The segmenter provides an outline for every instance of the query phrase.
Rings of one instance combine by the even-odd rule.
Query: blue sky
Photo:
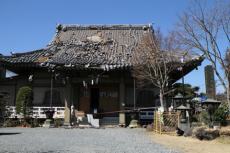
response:
[[[9,55],[11,51],[16,52],[24,52],[45,47],[51,40],[55,33],[55,28],[57,23],[66,24],[146,24],[151,23],[155,27],[160,27],[164,35],[173,29],[180,13],[188,8],[190,0],[114,0],[41,0],[37,1],[27,0],[0,0],[0,54]],[[201,91],[205,91],[204,76],[203,68],[206,63],[185,77],[185,82],[197,86],[201,86]]]

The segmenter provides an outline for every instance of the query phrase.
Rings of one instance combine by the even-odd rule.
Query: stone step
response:
[[[117,117],[105,117],[101,119],[100,120],[100,125],[103,125],[101,126],[106,125],[118,125],[119,123],[119,118]]]

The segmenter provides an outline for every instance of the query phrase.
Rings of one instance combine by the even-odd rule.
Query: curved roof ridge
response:
[[[151,24],[60,24],[58,25],[73,27],[85,27],[96,26],[101,27],[99,26],[111,27],[115,26],[116,27],[138,27],[147,26],[151,27],[153,25]]]
[[[74,28],[73,29],[83,30],[86,29],[84,30],[96,29],[100,30],[101,28],[101,30],[106,29],[111,30],[115,29],[113,30],[120,30],[133,28],[134,29],[152,29],[152,24],[58,24],[57,26],[57,30],[59,26],[63,27],[60,29],[66,30]]]
[[[11,55],[2,55],[1,57],[5,58],[16,57],[26,55],[28,55],[41,52],[45,50],[47,48],[42,48],[38,49],[30,51],[21,52],[15,53],[11,53]]]

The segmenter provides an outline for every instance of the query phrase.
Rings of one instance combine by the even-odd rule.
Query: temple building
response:
[[[108,112],[118,112],[125,109],[135,107],[139,108],[144,107],[154,107],[159,105],[158,98],[159,92],[157,88],[153,89],[137,89],[135,86],[135,81],[131,74],[132,66],[137,62],[143,62],[134,60],[134,52],[135,48],[140,42],[144,35],[149,34],[154,36],[154,31],[151,25],[58,25],[56,33],[52,41],[44,48],[28,52],[11,54],[11,56],[0,56],[0,92],[4,91],[9,92],[10,96],[8,100],[8,105],[15,106],[16,95],[19,88],[27,85],[32,87],[34,95],[33,106],[65,107],[64,121],[69,124],[71,118],[70,111],[71,106],[86,113],[90,113],[97,112],[101,113]],[[184,70],[183,75],[176,67],[170,77],[173,83],[199,66],[204,59],[201,57],[193,57],[189,56],[182,65]],[[121,124],[125,122],[125,114],[121,112],[119,113],[105,113],[102,117],[110,117],[117,118],[117,121]],[[13,72],[18,75],[9,77],[5,77],[6,70]]]

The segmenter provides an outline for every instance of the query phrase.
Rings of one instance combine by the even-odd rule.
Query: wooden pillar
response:
[[[6,69],[0,65],[0,79],[4,79],[6,76]]]
[[[65,91],[65,104],[64,119],[64,125],[70,125],[70,119],[71,121],[70,116],[71,101],[71,85],[72,84],[68,83],[65,88],[66,88]]]
[[[125,98],[125,86],[124,79],[123,75],[120,79],[119,90],[119,97],[120,109],[121,111],[124,110]],[[119,125],[121,126],[125,126],[125,114],[124,112],[120,112],[119,115]]]

